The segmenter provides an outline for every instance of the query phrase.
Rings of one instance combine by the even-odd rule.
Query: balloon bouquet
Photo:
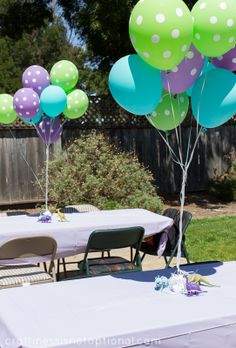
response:
[[[44,220],[50,221],[50,214],[48,211],[48,175],[49,147],[59,139],[62,133],[63,124],[66,120],[79,118],[86,112],[89,102],[87,95],[81,89],[75,89],[79,76],[78,68],[71,62],[66,60],[62,60],[54,64],[49,74],[46,69],[38,65],[33,65],[29,67],[23,72],[22,79],[22,83],[23,87],[16,92],[13,97],[7,94],[0,94],[0,122],[7,124],[13,123],[18,116],[25,122],[32,125],[36,128],[38,135],[46,146],[46,170],[45,201],[46,211]],[[61,114],[64,113],[64,122],[62,119]]]
[[[112,96],[121,107],[136,115],[146,116],[148,120],[157,130],[168,147],[173,160],[180,166],[182,173],[182,182],[180,196],[180,233],[177,258],[177,272],[180,272],[180,264],[182,233],[182,219],[185,200],[185,190],[188,172],[198,140],[203,131],[208,128],[218,127],[228,121],[236,111],[236,75],[231,71],[236,71],[236,0],[200,0],[196,3],[191,12],[182,0],[140,0],[134,7],[129,20],[129,33],[132,44],[137,54],[128,55],[118,60],[112,67],[109,77],[109,86]],[[188,142],[184,152],[181,136],[181,124],[186,117],[189,106],[189,95],[191,99],[191,107],[196,123],[196,131],[194,145],[190,148],[190,137],[194,135],[190,127]],[[168,135],[171,130],[175,133],[178,151],[174,151],[170,144]]]

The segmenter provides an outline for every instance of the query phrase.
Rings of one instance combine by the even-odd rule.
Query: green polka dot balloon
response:
[[[180,95],[175,96],[163,90],[161,99],[159,103],[153,112],[149,115],[147,117],[148,120],[154,127],[163,131],[168,131],[174,129],[181,124],[184,120],[187,114],[189,106],[189,101],[188,97],[186,93],[178,94]]]
[[[75,119],[80,117],[87,111],[89,103],[88,97],[87,96],[82,90],[76,89],[67,95],[67,105],[64,111],[64,113],[65,117],[71,119]]]
[[[130,39],[135,50],[144,61],[152,66],[161,70],[169,70],[174,68],[182,61],[190,46],[193,34],[193,25],[191,13],[188,8],[182,0],[140,0],[136,5],[133,10],[130,17],[129,28]]]
[[[193,42],[195,46],[203,55],[211,57],[217,57],[223,55],[235,46],[236,32],[236,0],[199,0],[192,9],[192,13],[194,24],[194,33]]]
[[[14,122],[15,121],[17,117],[17,113],[15,111],[13,107],[13,98],[11,95],[5,94],[0,94],[0,123],[6,124],[10,124]]]
[[[66,60],[62,60],[54,64],[50,72],[50,78],[52,85],[55,85],[60,87],[66,92],[68,92],[72,90],[78,82],[79,74],[77,67],[71,62]]]

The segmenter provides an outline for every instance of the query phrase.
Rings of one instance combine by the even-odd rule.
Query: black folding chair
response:
[[[164,216],[168,216],[174,220],[174,224],[169,228],[168,233],[168,239],[165,251],[164,251],[162,256],[164,257],[166,265],[166,269],[169,266],[173,258],[177,256],[178,245],[179,235],[179,229],[180,213],[178,209],[172,208],[167,208],[163,213]],[[157,233],[143,242],[140,249],[143,253],[142,260],[143,260],[146,254],[153,255],[157,256],[157,251],[162,233]],[[181,256],[185,258],[188,264],[190,262],[185,244],[185,234],[189,224],[192,218],[192,213],[185,211],[183,213],[182,230],[183,236],[181,246]]]
[[[143,239],[144,231],[143,227],[131,227],[129,228],[125,228],[109,230],[98,230],[93,232],[90,236],[87,245],[85,254],[83,260],[79,263],[80,273],[85,276],[94,276],[115,273],[119,273],[135,271],[142,271],[141,263],[141,259],[139,253],[140,247]],[[129,260],[121,257],[113,257],[111,256],[95,258],[88,258],[88,253],[96,251],[100,252],[117,249],[124,248],[127,247],[131,247],[135,249],[135,253],[134,257]]]

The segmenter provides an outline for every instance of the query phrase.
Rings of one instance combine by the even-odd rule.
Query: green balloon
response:
[[[7,94],[0,94],[0,123],[6,124],[10,124],[14,122],[15,121],[17,117],[17,113],[15,111],[13,107],[13,98],[11,95]]]
[[[134,48],[141,58],[147,63],[161,70],[169,70],[174,68],[182,61],[190,46],[193,35],[193,25],[191,13],[188,8],[182,0],[140,0],[134,8],[131,14],[129,25],[129,32],[131,41]]]
[[[64,111],[65,118],[74,119],[81,117],[86,111],[88,107],[89,103],[88,97],[87,96],[82,90],[76,89],[67,95],[67,105]]]
[[[162,96],[160,102],[155,109],[151,114],[147,116],[148,121],[156,128],[164,131],[168,131],[174,129],[181,124],[184,120],[186,116],[188,111],[189,103],[188,97],[186,93],[178,94],[180,95],[175,96],[163,90]]]
[[[78,82],[79,74],[77,67],[71,62],[66,60],[62,60],[54,64],[50,72],[50,77],[52,85],[55,85],[60,87],[66,92],[67,92],[73,89],[77,83]]]
[[[193,42],[195,46],[203,55],[211,57],[219,57],[227,52],[235,46],[236,32],[236,0],[199,0],[192,9],[192,13],[194,24],[194,33]]]

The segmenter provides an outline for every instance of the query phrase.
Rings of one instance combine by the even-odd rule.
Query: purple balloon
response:
[[[212,59],[211,63],[217,67],[220,68],[226,69],[232,71],[236,71],[236,45],[235,47],[226,53],[222,56],[215,58]]]
[[[13,98],[13,105],[15,110],[19,115],[19,116],[23,117],[27,119],[31,119],[34,118],[39,111],[40,109],[40,100],[38,94],[31,88],[20,88],[15,94]]]
[[[61,120],[58,118],[51,118],[47,116],[44,116],[41,121],[38,125],[37,128],[37,132],[39,136],[43,141],[46,145],[49,145],[56,142],[60,137],[62,133],[62,127]]]
[[[181,63],[176,67],[169,72],[165,71],[162,71],[163,88],[172,93],[177,94],[181,93],[185,91],[195,83],[199,76],[203,67],[205,58],[199,53],[192,44],[185,57]]]
[[[38,65],[32,65],[25,70],[22,76],[22,83],[24,87],[28,87],[31,88],[40,95],[44,88],[48,87],[50,84],[50,78],[49,74],[46,69]]]

